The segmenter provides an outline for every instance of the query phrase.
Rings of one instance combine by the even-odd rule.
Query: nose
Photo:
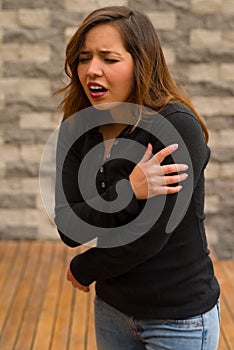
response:
[[[99,59],[93,58],[94,59],[90,60],[89,67],[88,65],[87,75],[91,77],[98,76],[102,76],[103,74],[102,65]]]

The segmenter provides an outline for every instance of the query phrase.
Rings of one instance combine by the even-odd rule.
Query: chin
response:
[[[99,102],[101,103],[95,103],[93,104],[92,102],[92,105],[95,109],[100,110],[110,110],[120,106],[120,105],[125,102],[111,102],[103,103]]]

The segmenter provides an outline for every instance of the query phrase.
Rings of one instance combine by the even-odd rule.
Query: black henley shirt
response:
[[[86,285],[96,282],[96,292],[98,297],[120,311],[137,318],[177,319],[198,315],[211,309],[217,301],[220,291],[209,254],[204,226],[204,170],[210,157],[210,151],[204,139],[203,131],[197,119],[186,106],[175,104],[169,104],[159,113],[177,130],[179,137],[168,129],[166,145],[149,130],[159,130],[162,126],[158,121],[156,113],[148,124],[147,131],[143,122],[133,132],[129,132],[129,125],[116,139],[110,153],[105,161],[103,159],[104,151],[102,135],[96,127],[86,132],[67,150],[67,139],[60,130],[57,149],[57,167],[55,221],[62,240],[68,245],[74,247],[86,241],[86,234],[90,239],[95,238],[95,234],[89,232],[86,223],[92,225],[99,241],[103,243],[89,249],[73,258],[70,265],[72,273],[81,284]],[[157,196],[147,201],[137,200],[134,195],[128,179],[133,168],[142,157],[148,144],[152,144],[154,154],[167,145],[178,142],[177,162],[186,163],[183,151],[180,155],[181,141],[185,145],[191,161],[188,172],[192,185],[191,195],[188,203],[181,203],[181,218],[176,226],[171,232],[167,232],[167,225],[177,201],[178,194]],[[134,238],[134,230],[140,233],[142,221],[137,219],[145,209],[146,203],[150,203],[150,215],[144,217],[144,227],[148,227],[147,231],[124,245],[109,247],[112,237],[105,232],[126,225],[126,230],[121,233]],[[123,191],[132,198],[124,208],[116,212],[111,203],[118,197],[116,184],[123,179]],[[95,152],[89,165],[81,169],[81,162],[90,150]],[[92,207],[98,200],[97,196],[103,199],[101,211]],[[89,202],[84,197],[80,190],[79,183],[84,185]],[[174,163],[173,156],[168,156],[162,164]],[[187,180],[182,183],[184,193],[190,189]],[[74,214],[86,224],[82,225],[79,221],[72,224]],[[155,221],[154,214],[155,207],[155,215],[163,204],[161,214]],[[138,150],[135,143],[145,146]],[[62,187],[66,200],[61,194]],[[79,182],[77,179],[80,169]],[[105,230],[104,240],[102,234]],[[70,132],[66,129],[66,135]]]

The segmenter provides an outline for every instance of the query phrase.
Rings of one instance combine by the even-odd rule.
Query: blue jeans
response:
[[[175,320],[161,320],[157,319],[141,320],[125,315],[101,300],[95,296],[95,318],[96,340],[98,350],[216,350],[218,346],[220,323],[220,317],[219,302],[209,311],[200,315],[183,319]]]

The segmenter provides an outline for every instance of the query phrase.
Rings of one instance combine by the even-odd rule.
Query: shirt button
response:
[[[111,153],[109,153],[106,157],[108,160],[111,156]]]
[[[106,186],[105,182],[101,182],[101,187],[103,188],[107,187]]]
[[[117,140],[115,140],[114,143],[115,146],[118,145],[119,141]]]
[[[101,174],[102,173],[104,172],[104,167],[102,165],[99,170]]]

